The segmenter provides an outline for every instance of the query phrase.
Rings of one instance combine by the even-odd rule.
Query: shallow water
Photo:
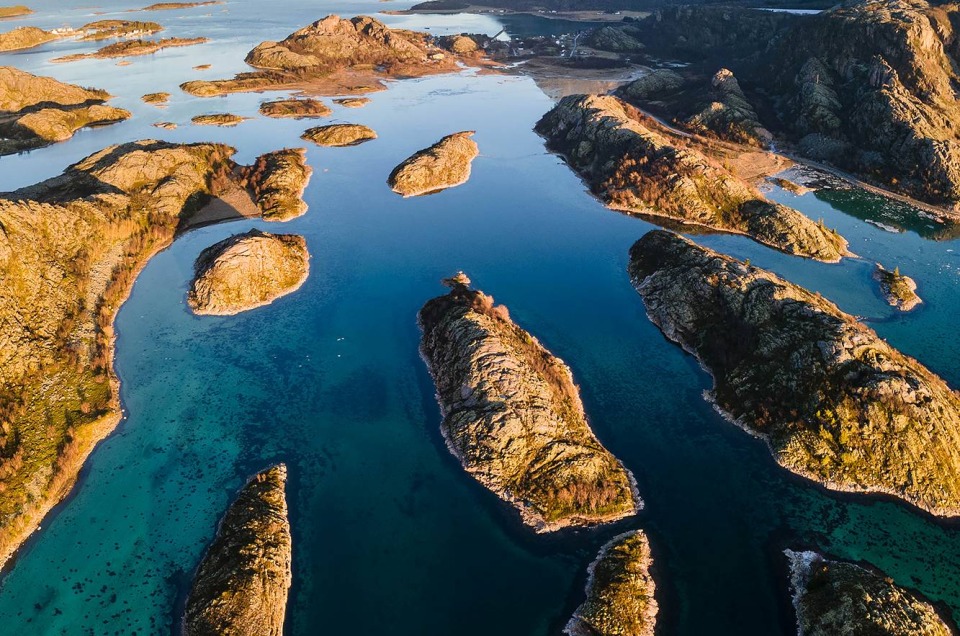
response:
[[[14,634],[163,634],[176,628],[182,598],[198,560],[230,498],[247,476],[275,461],[287,462],[294,538],[294,585],[288,610],[288,634],[556,634],[581,598],[585,566],[608,537],[631,526],[648,530],[655,555],[664,634],[775,634],[792,630],[780,549],[802,545],[873,563],[899,582],[960,610],[960,531],[895,503],[831,495],[777,468],[763,445],[721,420],[700,396],[710,378],[651,324],[625,273],[628,247],[653,225],[605,210],[558,159],[546,153],[531,126],[553,104],[530,79],[467,73],[395,83],[361,110],[335,109],[333,120],[369,124],[380,139],[351,149],[308,148],[314,175],[305,195],[311,211],[288,224],[241,221],[192,231],[150,262],[119,315],[117,364],[126,416],[118,431],[94,452],[75,494],[27,545],[0,582],[0,632]],[[438,280],[460,269],[509,308],[514,319],[572,366],[597,436],[636,474],[647,509],[618,527],[551,538],[530,536],[494,498],[469,480],[441,443],[432,385],[417,352],[416,312],[427,299],[443,292]],[[242,69],[243,53],[263,39],[277,38],[331,11],[347,14],[401,7],[376,3],[325,5],[304,0],[263,12],[263,3],[235,2],[208,10],[148,14],[169,27],[165,36],[210,35],[208,45],[167,51],[120,69],[107,59],[53,66],[47,59],[94,46],[64,41],[24,54],[0,56],[0,62],[110,90],[136,117],[123,124],[79,133],[71,142],[0,161],[0,189],[12,189],[58,173],[69,163],[111,143],[149,136],[182,141],[221,140],[236,146],[240,162],[283,146],[296,146],[308,123],[257,118],[257,105],[273,93],[195,100],[175,89],[187,78],[225,76]],[[861,258],[827,266],[779,254],[739,236],[696,236],[698,241],[782,274],[829,297],[847,311],[864,316],[883,336],[960,387],[954,319],[960,309],[960,265],[954,241],[931,241],[915,231],[896,234],[879,229],[811,194],[800,197],[775,189],[773,196],[841,230]],[[312,258],[310,278],[298,292],[264,308],[234,317],[194,317],[184,303],[194,258],[206,245],[252,227],[306,235]],[[446,133],[474,129],[481,151],[468,184],[433,196],[404,200],[390,192],[383,181],[395,163]],[[897,315],[883,303],[870,278],[874,260],[916,278],[925,304],[913,314]],[[388,23],[436,31],[498,31],[500,26],[487,16],[390,16]],[[180,122],[203,112],[231,112],[255,118],[231,130],[184,126],[172,132],[151,128],[153,121]],[[49,0],[32,4],[41,12],[16,24],[75,25],[94,19],[90,10],[65,10]],[[162,90],[175,93],[167,110],[139,103],[140,94]]]

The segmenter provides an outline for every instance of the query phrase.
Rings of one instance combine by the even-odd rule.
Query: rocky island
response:
[[[194,2],[164,2],[152,4],[141,9],[141,11],[159,11],[184,9],[224,4],[222,0],[205,0]]]
[[[960,398],[944,381],[915,360],[900,353],[855,318],[840,311],[833,303],[765,271],[699,246],[672,233],[657,230],[647,234],[631,248],[629,274],[652,320],[666,336],[696,357],[715,379],[710,399],[730,421],[766,441],[778,463],[793,472],[835,490],[882,493],[898,497],[935,515],[960,516]]]
[[[197,258],[194,277],[188,297],[188,304],[196,315],[231,315],[266,305],[298,289],[307,279],[309,271],[309,256],[305,240],[302,236],[269,234],[254,229],[245,234],[233,236],[206,248]]]
[[[219,525],[216,537],[199,565],[186,605],[183,628],[184,636],[282,636],[288,594],[292,581],[292,540],[285,491],[287,472],[285,465],[280,464],[255,475],[242,489]]]
[[[5,19],[25,16],[34,13],[31,9],[24,5],[15,5],[13,6],[4,6],[0,7],[0,19]]]
[[[301,138],[321,146],[332,147],[340,147],[357,145],[377,138],[376,132],[368,127],[357,124],[332,124],[311,128],[302,133]]]
[[[388,177],[388,184],[393,191],[405,197],[419,196],[437,192],[466,183],[470,177],[472,160],[480,153],[477,144],[471,139],[474,131],[466,131],[448,135],[433,145],[417,152],[399,164]]]
[[[230,113],[215,113],[211,114],[198,115],[191,118],[191,122],[196,125],[208,125],[224,127],[231,127],[239,124],[246,120],[246,118]]]
[[[587,599],[576,611],[563,631],[570,636],[654,636],[658,606],[655,597],[655,583],[650,573],[652,561],[649,543],[645,534],[640,529],[619,536],[604,545],[596,559],[588,568]]]
[[[127,119],[132,115],[129,111],[105,105],[111,96],[104,91],[84,88],[60,82],[52,78],[38,76],[7,66],[0,66],[0,156],[41,147],[68,139],[78,130],[84,127],[113,124]]]
[[[142,96],[141,99],[145,103],[161,107],[165,106],[172,94],[165,92],[157,92],[155,93],[149,93]]]
[[[787,549],[785,553],[789,561],[792,592],[799,636],[871,635],[882,636],[951,636],[956,633],[956,628],[947,622],[933,605],[894,583],[888,578],[868,568],[848,562],[830,560],[815,552],[796,552]]]
[[[889,305],[905,312],[913,309],[923,302],[916,292],[917,285],[913,279],[901,274],[898,267],[891,271],[885,269],[882,265],[878,263],[874,272],[874,278],[878,281],[881,292]]]
[[[524,523],[540,533],[569,527],[611,522],[633,514],[642,506],[629,471],[598,441],[589,427],[571,371],[528,333],[513,323],[504,307],[494,305],[493,298],[469,288],[469,281],[462,273],[446,282],[452,291],[426,303],[417,316],[423,333],[420,350],[435,382],[443,420],[441,428],[448,447],[472,477],[518,510]]]
[[[35,27],[19,27],[7,32],[0,33],[0,52],[7,52],[27,49],[35,47],[45,43],[59,39],[61,36],[53,32]]]
[[[196,96],[207,97],[228,93],[269,89],[308,89],[312,92],[333,95],[381,90],[383,79],[416,77],[433,74],[456,72],[459,57],[441,52],[428,34],[389,28],[374,18],[363,16],[346,19],[331,15],[291,34],[281,42],[263,42],[248,53],[246,63],[258,70],[238,75],[232,79],[208,81],[190,81],[180,87],[185,91]]]
[[[69,492],[83,462],[97,443],[113,430],[120,418],[118,381],[113,369],[113,319],[140,269],[154,253],[170,244],[177,232],[196,224],[260,213],[257,204],[270,202],[270,197],[258,196],[254,184],[288,184],[287,192],[300,192],[303,184],[294,183],[301,175],[286,164],[268,159],[249,168],[232,162],[233,148],[218,144],[177,144],[148,140],[109,147],[67,168],[61,176],[0,196],[0,316],[0,455],[0,563],[5,562],[39,523],[40,519]],[[223,210],[208,211],[215,203]]]
[[[146,40],[140,39],[121,41],[106,46],[91,53],[81,53],[55,58],[51,62],[62,63],[92,58],[103,59],[140,56],[153,54],[167,48],[191,46],[204,43],[208,41],[206,37],[186,38],[175,37],[156,40]]]
[[[326,117],[332,114],[332,110],[321,101],[316,99],[301,98],[299,99],[284,99],[266,102],[260,104],[259,111],[262,115],[274,118],[315,118]]]
[[[624,212],[660,217],[746,235],[758,241],[787,253],[828,262],[838,262],[847,252],[847,242],[836,232],[792,209],[768,200],[754,187],[732,174],[727,168],[698,150],[689,140],[673,134],[616,97],[606,96],[571,95],[563,99],[537,123],[536,131],[546,138],[549,149],[563,155],[572,168],[578,172],[596,195],[611,208]]]
[[[347,98],[339,98],[332,101],[338,105],[348,108],[360,108],[371,102],[370,98],[362,97],[349,97]]]

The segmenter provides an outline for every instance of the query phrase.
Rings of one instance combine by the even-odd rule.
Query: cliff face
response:
[[[242,74],[231,80],[193,81],[181,85],[186,92],[202,97],[234,92],[279,87],[310,86],[314,91],[326,85],[331,86],[330,94],[344,93],[342,82],[348,82],[347,73],[363,74],[370,82],[377,83],[377,77],[413,76],[456,71],[458,58],[439,49],[428,34],[389,28],[374,18],[363,16],[346,19],[331,15],[291,34],[280,42],[262,42],[247,54],[245,61],[259,71]]]
[[[791,582],[799,636],[840,636],[866,634],[890,636],[950,636],[956,632],[938,613],[932,605],[873,571],[855,564],[827,559],[816,552],[794,552],[787,549],[786,554],[790,563]]]
[[[470,177],[472,160],[479,154],[478,146],[471,138],[474,133],[469,131],[448,135],[435,144],[414,154],[396,167],[389,176],[388,185],[397,193],[407,197],[433,193],[465,183]]]
[[[285,492],[287,470],[282,464],[255,475],[241,491],[221,522],[217,535],[199,566],[187,603],[184,624],[184,636],[282,636],[288,592],[292,581],[292,544]]]
[[[865,0],[842,5],[814,16],[786,16],[745,9],[707,7],[666,9],[635,25],[622,27],[644,44],[653,56],[674,56],[697,63],[700,72],[725,66],[734,70],[742,82],[751,86],[748,95],[766,103],[764,126],[795,140],[801,153],[815,159],[826,160],[892,189],[933,202],[951,205],[960,201],[960,141],[955,123],[960,116],[955,87],[960,81],[957,71],[960,52],[955,26],[960,23],[960,6],[954,3],[929,3],[924,0]]]
[[[650,569],[652,562],[649,543],[644,533],[638,530],[617,537],[604,546],[595,560],[589,567],[589,577],[586,590],[587,599],[576,611],[564,630],[569,636],[654,636],[658,606],[654,597],[655,585]]]
[[[230,315],[268,304],[300,287],[307,277],[309,270],[309,258],[305,238],[295,235],[276,235],[252,230],[245,234],[234,236],[217,243],[201,252],[195,264],[195,276],[187,301],[195,313],[209,315]]]
[[[632,247],[629,269],[633,283],[644,300],[649,317],[669,338],[697,357],[714,378],[713,398],[718,408],[744,429],[765,439],[778,462],[787,469],[834,489],[892,494],[936,515],[960,515],[960,398],[938,376],[885,343],[876,333],[823,298],[764,271],[703,248],[668,232],[652,231]]]
[[[617,98],[609,96],[572,95],[563,99],[537,123],[536,131],[545,137],[549,148],[562,154],[601,199],[614,209],[666,217],[688,223],[747,234],[756,240],[785,252],[830,262],[839,260],[846,252],[846,241],[837,234],[794,210],[767,200],[757,191],[681,137],[673,135]]]
[[[68,168],[63,175],[0,197],[0,318],[0,562],[5,561],[51,507],[68,492],[85,457],[119,420],[118,389],[111,363],[113,318],[139,271],[153,253],[169,244],[178,229],[187,225],[194,212],[222,189],[242,187],[235,176],[243,170],[230,159],[234,149],[218,144],[182,145],[156,141],[141,141],[107,148]]]
[[[492,298],[468,288],[463,278],[452,281],[451,293],[429,301],[420,311],[419,320],[423,333],[421,351],[435,381],[443,419],[442,430],[451,451],[476,480],[518,509],[524,522],[539,532],[612,521],[631,515],[642,505],[633,489],[631,475],[615,457],[601,445],[591,431],[569,369],[534,338],[511,321],[504,307],[494,307]]]
[[[127,119],[132,115],[126,110],[103,105],[110,96],[104,91],[92,90],[60,82],[52,78],[36,76],[12,67],[0,67],[0,156],[40,147],[68,139],[79,129],[89,126],[111,124]]]

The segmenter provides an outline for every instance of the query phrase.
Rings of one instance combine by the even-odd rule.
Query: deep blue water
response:
[[[243,221],[191,231],[149,263],[119,315],[117,361],[126,416],[116,433],[96,449],[72,498],[35,535],[0,581],[0,632],[14,634],[169,634],[193,570],[231,496],[250,474],[278,460],[290,467],[288,494],[294,533],[294,586],[288,611],[289,634],[555,635],[581,599],[585,568],[605,539],[629,526],[647,529],[654,551],[664,634],[768,635],[792,630],[780,549],[801,544],[874,564],[898,581],[960,611],[960,530],[889,501],[832,495],[777,468],[764,446],[719,418],[700,396],[710,378],[650,323],[625,273],[628,247],[653,225],[609,211],[589,196],[575,175],[545,149],[531,127],[552,104],[530,79],[468,73],[395,83],[361,110],[335,109],[332,119],[370,125],[380,138],[353,149],[308,149],[314,175],[305,196],[311,210],[285,225]],[[426,300],[443,292],[439,279],[461,269],[509,309],[513,318],[572,366],[597,436],[636,474],[647,509],[616,528],[544,538],[531,535],[490,495],[466,477],[441,443],[433,387],[417,352],[416,312]],[[229,75],[242,69],[243,53],[263,39],[278,38],[327,13],[375,12],[388,4],[300,2],[264,12],[262,2],[235,2],[208,10],[151,14],[174,35],[210,35],[207,46],[167,51],[122,68],[102,59],[54,66],[47,59],[93,46],[63,41],[26,54],[0,56],[0,62],[110,90],[136,118],[117,126],[82,132],[69,142],[0,162],[0,188],[11,189],[59,173],[66,165],[110,143],[142,137],[224,141],[237,147],[240,162],[277,147],[302,145],[297,136],[312,123],[259,118],[256,106],[274,94],[196,100],[175,90],[186,79]],[[960,387],[954,322],[960,308],[956,242],[928,240],[922,232],[887,233],[811,194],[800,198],[777,189],[772,196],[840,229],[860,258],[829,266],[779,254],[739,236],[696,236],[699,242],[776,271],[864,317],[889,341]],[[193,261],[204,246],[252,227],[305,235],[312,257],[310,278],[298,292],[263,308],[233,317],[195,317],[184,303]],[[384,179],[398,161],[449,132],[474,129],[481,151],[468,184],[433,196],[404,200],[389,192]],[[909,315],[897,315],[883,303],[869,276],[876,260],[916,278],[926,304]],[[442,31],[499,31],[492,18],[473,16],[389,17],[391,24]],[[49,0],[25,23],[77,25],[94,18],[89,10],[66,10]],[[194,114],[220,111],[255,117],[234,129],[198,128],[187,123]],[[175,94],[165,111],[139,103],[140,94],[162,89]],[[148,124],[166,120],[187,124],[174,131],[159,131]],[[215,66],[202,74],[191,67],[205,62]]]

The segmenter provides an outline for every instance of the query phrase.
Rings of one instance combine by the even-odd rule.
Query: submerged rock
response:
[[[377,138],[376,132],[366,126],[355,124],[333,124],[308,129],[300,137],[321,146],[339,147],[356,145]]]
[[[881,292],[888,304],[904,312],[909,311],[923,302],[916,292],[917,285],[912,278],[900,274],[899,267],[891,272],[878,263],[874,273],[874,278],[878,281]]]
[[[465,183],[470,177],[472,160],[480,153],[477,144],[471,139],[474,131],[465,131],[446,136],[435,144],[414,154],[395,168],[388,179],[388,185],[397,193],[407,197],[433,193]]]
[[[216,536],[199,566],[187,601],[183,627],[185,636],[282,636],[287,599],[292,580],[292,541],[285,492],[287,470],[282,463],[257,474],[243,488],[221,522]]]
[[[275,235],[252,230],[245,234],[230,237],[204,250],[195,262],[195,275],[188,297],[188,303],[195,314],[206,315],[231,315],[269,304],[275,300],[298,289],[309,276],[309,256],[304,238],[296,235]]]
[[[715,379],[711,398],[719,411],[742,428],[765,440],[779,464],[788,469],[834,490],[884,493],[898,497],[938,516],[960,515],[960,396],[921,364],[891,347],[873,331],[825,299],[767,272],[704,248],[669,232],[651,231],[631,248],[629,271],[634,285],[644,300],[649,317],[667,337],[695,356]]]
[[[815,552],[795,552],[787,549],[785,553],[790,563],[791,584],[799,636],[841,636],[845,635],[896,636],[950,636],[956,632],[930,603],[919,598],[909,591],[896,585],[889,579],[864,567],[852,563],[830,560]]]
[[[0,156],[41,147],[70,138],[78,130],[85,127],[112,124],[130,118],[131,112],[103,104],[111,96],[104,91],[84,88],[60,82],[52,78],[38,76],[10,67],[0,67]]]
[[[587,599],[576,611],[563,632],[571,636],[654,636],[658,606],[655,597],[655,583],[650,573],[652,561],[649,543],[644,532],[637,530],[619,536],[604,545],[596,559],[588,568],[589,577],[586,588]]]
[[[505,308],[494,306],[492,298],[467,287],[469,280],[462,276],[447,280],[451,293],[428,301],[418,314],[423,336],[420,349],[434,379],[443,420],[441,428],[449,448],[471,476],[519,511],[523,522],[540,533],[569,527],[611,522],[633,514],[642,506],[629,472],[595,437],[589,426],[570,370],[529,334],[511,321]]]
[[[283,99],[262,103],[259,108],[259,112],[265,116],[276,118],[311,118],[326,117],[332,114],[332,110],[320,100],[304,98],[298,99]]]
[[[265,220],[284,221],[301,216],[307,211],[308,206],[301,198],[312,174],[312,169],[306,163],[306,149],[299,148],[275,151],[261,156],[252,165],[241,170],[244,185],[251,193]]]
[[[617,98],[610,96],[573,95],[564,98],[537,123],[536,130],[545,137],[549,148],[564,155],[567,161],[584,179],[599,198],[616,210],[662,217],[748,235],[760,242],[790,254],[834,263],[846,254],[847,243],[840,235],[790,208],[770,201],[719,163],[700,152],[684,139],[676,137]]]

